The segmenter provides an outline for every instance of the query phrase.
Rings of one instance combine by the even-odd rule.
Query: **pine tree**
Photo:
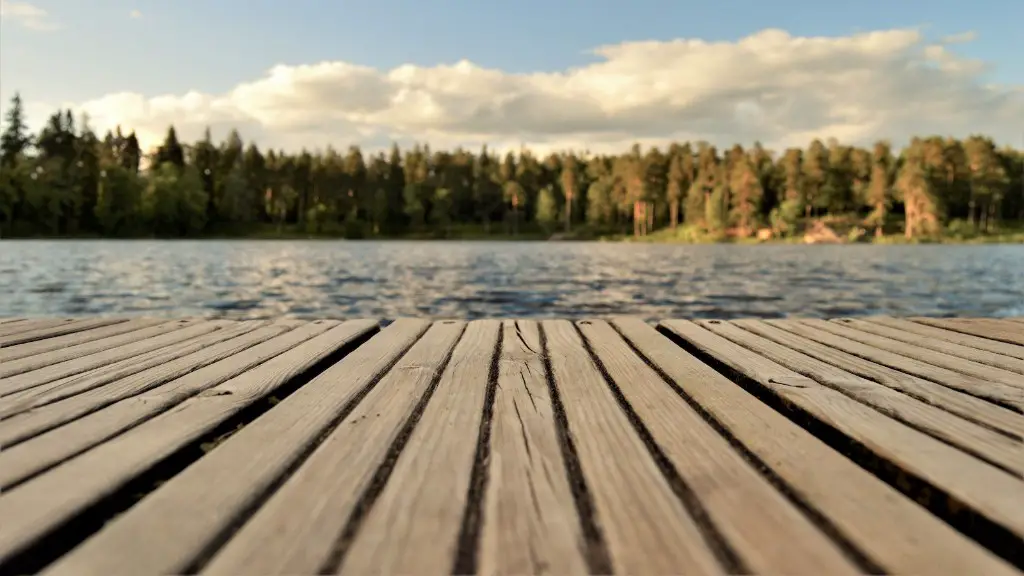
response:
[[[164,142],[156,151],[153,157],[153,166],[159,166],[165,163],[169,163],[178,169],[182,169],[185,165],[185,157],[184,150],[178,139],[176,132],[173,126],[168,129]]]
[[[866,225],[874,228],[876,236],[881,236],[891,204],[892,172],[893,160],[888,142],[881,141],[875,144],[871,159],[871,167],[870,176],[865,196],[865,204],[870,208],[871,212],[865,220]]]
[[[899,171],[895,185],[902,197],[905,210],[905,237],[910,239],[920,235],[934,235],[941,231],[942,215],[942,205],[936,196],[933,182],[930,178],[924,158],[923,143],[915,138],[911,145],[906,151],[906,158]]]
[[[565,201],[564,210],[564,226],[567,233],[571,231],[574,202],[575,198],[579,196],[579,175],[577,171],[577,164],[574,157],[570,156],[562,164],[560,176],[560,183]]]
[[[11,169],[27,151],[31,144],[31,140],[25,123],[23,105],[20,95],[16,93],[13,97],[8,111],[4,119],[4,129],[0,137],[0,165]]]
[[[558,208],[554,193],[550,186],[546,186],[540,190],[538,196],[535,217],[536,222],[542,226],[545,230],[551,231],[558,219]]]
[[[730,219],[736,226],[738,234],[742,237],[749,236],[755,231],[759,224],[760,209],[763,193],[761,182],[753,165],[745,154],[736,159],[729,175],[730,203]]]
[[[669,169],[667,179],[666,195],[669,206],[670,228],[675,229],[679,222],[679,217],[681,202],[689,188],[689,177],[686,173],[684,167],[684,155],[691,155],[689,150],[679,150],[670,154]]]

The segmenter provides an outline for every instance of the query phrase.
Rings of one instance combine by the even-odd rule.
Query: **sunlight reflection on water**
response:
[[[574,317],[628,314],[651,319],[669,317],[715,318],[885,314],[902,315],[1024,315],[1024,246],[687,246],[592,243],[511,243],[272,241],[2,241],[0,249],[0,316],[123,314],[161,316],[205,315],[237,318],[298,317]]]

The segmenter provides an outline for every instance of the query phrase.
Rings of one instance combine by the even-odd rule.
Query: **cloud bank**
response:
[[[1019,142],[1024,114],[1024,92],[1020,86],[994,86],[985,84],[986,64],[956,55],[950,46],[972,40],[973,34],[962,34],[929,44],[917,30],[899,29],[835,37],[798,37],[770,28],[734,42],[710,42],[694,39],[621,43],[594,49],[595,63],[556,72],[517,74],[481,67],[469,61],[429,67],[407,65],[381,70],[341,61],[275,66],[261,76],[218,95],[191,90],[169,95],[114,93],[86,102],[62,103],[88,113],[99,130],[118,125],[137,130],[146,145],[158,141],[171,123],[185,139],[197,138],[208,125],[218,135],[233,127],[261,145],[290,149],[357,144],[372,148],[398,142],[424,141],[436,148],[487,144],[502,149],[526,144],[536,149],[621,151],[636,141],[649,146],[676,140],[706,140],[722,146],[759,141],[773,147],[802,146],[816,136],[860,144],[887,137],[899,145],[913,135],[986,133],[1004,142]]]
[[[14,23],[28,29],[40,31],[51,31],[61,28],[60,24],[54,20],[47,11],[30,3],[5,0],[0,0],[0,19]]]

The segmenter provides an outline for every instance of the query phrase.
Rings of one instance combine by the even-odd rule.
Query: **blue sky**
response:
[[[343,60],[386,69],[404,63],[430,65],[467,58],[480,65],[512,71],[557,70],[594,60],[585,52],[594,46],[622,41],[695,37],[711,40],[734,40],[764,28],[777,27],[796,35],[845,35],[858,31],[920,26],[930,38],[972,30],[978,39],[957,48],[958,53],[993,63],[993,80],[1024,85],[1024,3],[1019,0],[886,0],[826,3],[816,0],[721,0],[698,2],[655,0],[518,0],[514,2],[467,0],[174,0],[36,0],[31,3],[46,10],[64,28],[49,32],[32,31],[4,22],[0,39],[0,91],[5,100],[18,89],[30,100],[81,100],[124,89],[150,94],[179,93],[193,88],[216,93],[258,76],[274,64]],[[143,13],[141,20],[128,17],[132,9]]]
[[[883,137],[903,141],[923,132],[961,136],[980,131],[1006,142],[1021,142],[1024,109],[1024,0],[864,0],[828,3],[817,0],[610,1],[605,0],[226,0],[2,0],[5,15],[0,26],[0,110],[17,89],[29,105],[30,122],[37,127],[57,104],[87,112],[101,131],[119,125],[155,141],[173,124],[190,139],[211,125],[216,134],[236,127],[261,143],[285,148],[355,143],[373,146],[426,140],[443,146],[492,144],[616,149],[634,142],[657,146],[680,138],[726,143],[761,141],[781,147],[831,137],[864,143]],[[439,67],[464,60],[497,72]],[[385,75],[405,63],[422,67],[410,75]],[[681,38],[720,43],[710,47],[669,43]],[[601,58],[590,52],[596,47],[624,44]],[[514,76],[539,72],[562,72],[553,82],[542,76]],[[33,25],[23,15],[33,10],[47,13]],[[342,62],[371,67],[378,72],[354,71]],[[942,39],[967,33],[970,40],[952,43]],[[874,38],[855,35],[875,31],[893,31]],[[980,76],[972,59],[986,64]],[[312,70],[301,65],[334,62]],[[786,32],[757,35],[768,28]],[[277,77],[266,73],[280,64]]]

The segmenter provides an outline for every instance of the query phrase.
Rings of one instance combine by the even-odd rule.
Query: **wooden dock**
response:
[[[1023,574],[1024,564],[1024,319],[867,318],[826,320],[663,321],[655,326],[636,319],[568,321],[394,321],[236,321],[212,319],[0,319],[0,574],[41,572],[66,575],[399,573],[564,574]]]

